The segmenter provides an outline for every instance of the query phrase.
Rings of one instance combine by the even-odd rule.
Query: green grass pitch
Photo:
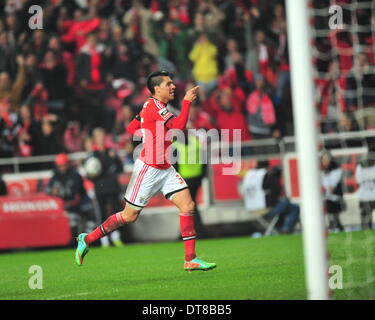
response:
[[[197,244],[197,252],[201,258],[218,263],[217,269],[204,272],[185,272],[182,267],[183,263],[183,244],[179,242],[126,245],[122,248],[92,248],[86,258],[83,266],[79,267],[74,264],[74,249],[35,251],[0,254],[0,299],[90,299],[163,300],[222,299],[229,300],[258,299],[306,299],[302,237],[298,235],[277,236],[255,239],[248,237],[199,240]],[[330,234],[328,242],[331,255],[330,265],[340,265],[343,270],[344,288],[335,290],[333,295],[337,299],[367,299],[375,297],[375,283],[371,277],[375,272],[373,260],[375,231],[359,232]],[[29,280],[33,275],[28,272],[31,265],[39,265],[43,271],[43,289],[29,289]]]

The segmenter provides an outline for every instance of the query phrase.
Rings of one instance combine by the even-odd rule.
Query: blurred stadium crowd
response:
[[[170,71],[174,76],[178,92],[171,106],[178,109],[185,90],[198,83],[201,87],[200,98],[192,107],[189,124],[191,128],[242,129],[242,140],[285,136],[294,134],[290,90],[290,79],[284,2],[276,0],[263,1],[257,0],[132,0],[8,0],[0,2],[0,157],[21,157],[96,149],[91,134],[98,126],[106,130],[106,146],[115,150],[124,149],[130,154],[134,148],[132,138],[126,131],[127,126],[149,95],[145,84],[147,75],[154,70],[163,69]],[[315,16],[315,43],[317,102],[323,132],[350,131],[375,127],[373,110],[375,98],[374,48],[375,38],[373,33],[375,22],[370,6],[354,12],[346,6],[351,1],[341,1],[344,7],[344,29],[329,31],[327,1],[315,0],[312,6],[318,14],[323,7],[325,14]],[[27,9],[34,4],[43,7],[43,30],[31,30],[28,23],[31,16]],[[352,30],[353,17],[361,29]],[[360,53],[353,51],[360,48]]]

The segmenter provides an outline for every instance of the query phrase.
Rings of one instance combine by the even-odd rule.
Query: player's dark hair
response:
[[[159,86],[163,81],[163,77],[167,76],[171,76],[170,75],[167,71],[155,71],[148,76],[147,81],[147,87],[151,94],[155,94],[155,86]]]

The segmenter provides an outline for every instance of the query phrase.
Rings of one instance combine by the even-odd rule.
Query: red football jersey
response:
[[[143,148],[139,158],[148,165],[160,169],[166,169],[171,166],[168,153],[171,143],[170,139],[166,140],[166,136],[168,129],[165,125],[167,121],[171,120],[175,116],[166,109],[166,104],[156,99],[151,97],[146,102],[143,106],[142,110],[139,115],[140,115],[141,128],[143,141]]]

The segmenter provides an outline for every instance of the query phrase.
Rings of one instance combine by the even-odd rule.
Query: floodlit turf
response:
[[[190,273],[183,270],[183,244],[179,242],[151,244],[134,244],[119,248],[102,249],[92,248],[86,258],[82,267],[75,266],[73,250],[34,251],[8,254],[0,254],[0,299],[129,299],[133,300],[160,299],[165,300],[218,299],[236,300],[249,299],[306,299],[302,239],[298,234],[292,236],[278,236],[256,239],[250,237],[202,240],[198,241],[197,249],[200,257],[208,261],[217,263],[217,269],[205,272],[195,271]],[[368,257],[370,240],[370,233],[352,232],[350,241],[345,233],[330,235],[329,245],[332,256],[331,264],[342,265],[344,274],[344,289],[346,281],[364,285],[346,290],[336,290],[335,297],[346,299],[368,298],[371,293],[370,288],[375,291],[374,282],[370,285],[365,283],[368,266],[371,262]],[[29,279],[34,275],[29,273],[29,267],[37,265],[43,268],[43,289],[30,290]],[[354,250],[351,262],[346,258],[348,243]],[[346,270],[353,271],[354,279],[346,279]],[[375,271],[373,262],[371,271]]]

